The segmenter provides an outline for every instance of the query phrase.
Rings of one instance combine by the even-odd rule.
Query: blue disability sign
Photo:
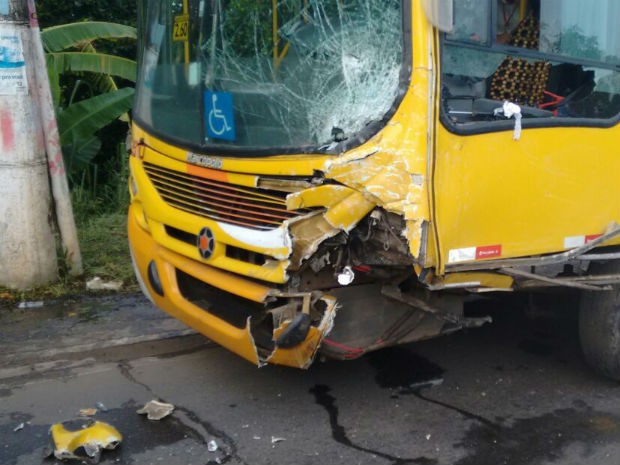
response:
[[[232,94],[227,92],[220,92],[204,91],[205,121],[208,137],[214,139],[220,139],[230,141],[235,141],[236,135]]]

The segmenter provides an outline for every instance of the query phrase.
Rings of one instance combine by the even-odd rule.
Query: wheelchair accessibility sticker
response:
[[[206,126],[208,138],[221,139],[235,142],[236,136],[233,103],[233,98],[231,93],[225,92],[219,92],[205,91],[204,96]]]

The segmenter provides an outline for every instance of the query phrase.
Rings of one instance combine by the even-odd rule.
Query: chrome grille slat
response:
[[[290,211],[286,209],[286,193],[277,191],[266,191],[255,188],[237,185],[180,172],[159,166],[144,161],[143,166],[152,184],[162,199],[171,206],[183,211],[213,220],[259,230],[269,230],[277,228],[284,221],[308,213],[308,209]]]

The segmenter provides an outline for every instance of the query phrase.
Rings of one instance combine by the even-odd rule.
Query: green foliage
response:
[[[92,97],[73,104],[58,114],[58,124],[61,142],[69,173],[83,169],[94,159],[102,145],[100,139],[95,134],[101,129],[110,124],[131,107],[134,90],[130,88],[125,88]]]
[[[44,0],[37,3],[37,10],[39,21],[44,28],[54,25],[72,23],[78,21],[106,21],[129,25],[135,25],[135,21],[137,13],[137,2],[124,0]]]
[[[45,50],[48,52],[56,52],[74,47],[79,48],[86,46],[91,45],[93,41],[107,39],[113,40],[127,38],[136,40],[136,28],[115,23],[101,22],[80,22],[51,27],[43,30],[41,34]]]
[[[97,157],[100,164],[106,160],[106,153],[113,152],[128,130],[126,125],[116,123],[131,108],[134,90],[131,86],[119,88],[117,81],[126,84],[134,84],[136,77],[136,64],[134,60],[105,53],[99,53],[96,47],[102,40],[111,41],[136,38],[136,28],[119,24],[99,22],[82,22],[51,27],[42,32],[42,37],[56,112],[64,157],[72,187],[83,186],[85,180],[96,184],[98,179],[110,178],[109,173],[99,173],[97,169]],[[117,129],[116,134],[111,138],[112,144],[103,143],[100,132],[111,125]]]
[[[85,271],[88,276],[98,276],[105,280],[123,280],[123,290],[138,290],[129,254],[126,221],[127,217],[124,212],[105,214],[91,218],[80,225],[78,231],[82,253],[85,259]]]
[[[600,60],[602,57],[602,53],[599,46],[598,40],[596,36],[586,36],[579,27],[575,25],[562,32],[561,39],[561,52],[573,57],[584,58],[596,60]]]
[[[265,8],[264,3],[251,0],[231,0],[227,7],[223,28],[228,41],[231,47],[238,56],[253,56],[257,48],[262,54],[271,53],[272,30],[271,23],[271,8]]]
[[[258,2],[254,0],[232,0],[227,4],[223,28],[228,43],[237,55],[243,57],[252,57],[257,52],[264,55],[271,54],[273,49],[273,20],[271,2]],[[281,0],[278,2],[277,13],[278,24],[280,28],[286,23],[294,18],[302,18],[301,2],[297,0]],[[282,48],[282,42],[279,47]]]

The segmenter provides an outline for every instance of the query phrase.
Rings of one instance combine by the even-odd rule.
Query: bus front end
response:
[[[584,291],[580,313],[581,342],[588,362],[620,380],[619,303],[610,290],[620,287],[620,60],[619,3],[612,0],[369,0],[176,0],[144,0],[140,18],[141,39],[139,77],[134,108],[129,226],[132,255],[145,293],[160,307],[228,349],[257,364],[272,363],[307,368],[319,350],[328,357],[351,359],[378,348],[424,339],[483,324],[490,318],[466,316],[462,307],[466,297],[486,292],[570,289]]]
[[[416,278],[434,255],[429,245],[427,171],[429,161],[428,128],[434,112],[432,101],[435,83],[432,71],[433,34],[421,7],[397,0],[305,0],[251,2],[239,0],[180,1],[146,0],[141,13],[140,73],[135,102],[132,138],[129,227],[132,256],[143,290],[156,305],[221,345],[258,365],[272,363],[307,368],[320,348],[326,355],[343,359],[358,357],[366,351],[400,342],[431,337],[479,321],[465,321],[454,307],[439,314]]]

